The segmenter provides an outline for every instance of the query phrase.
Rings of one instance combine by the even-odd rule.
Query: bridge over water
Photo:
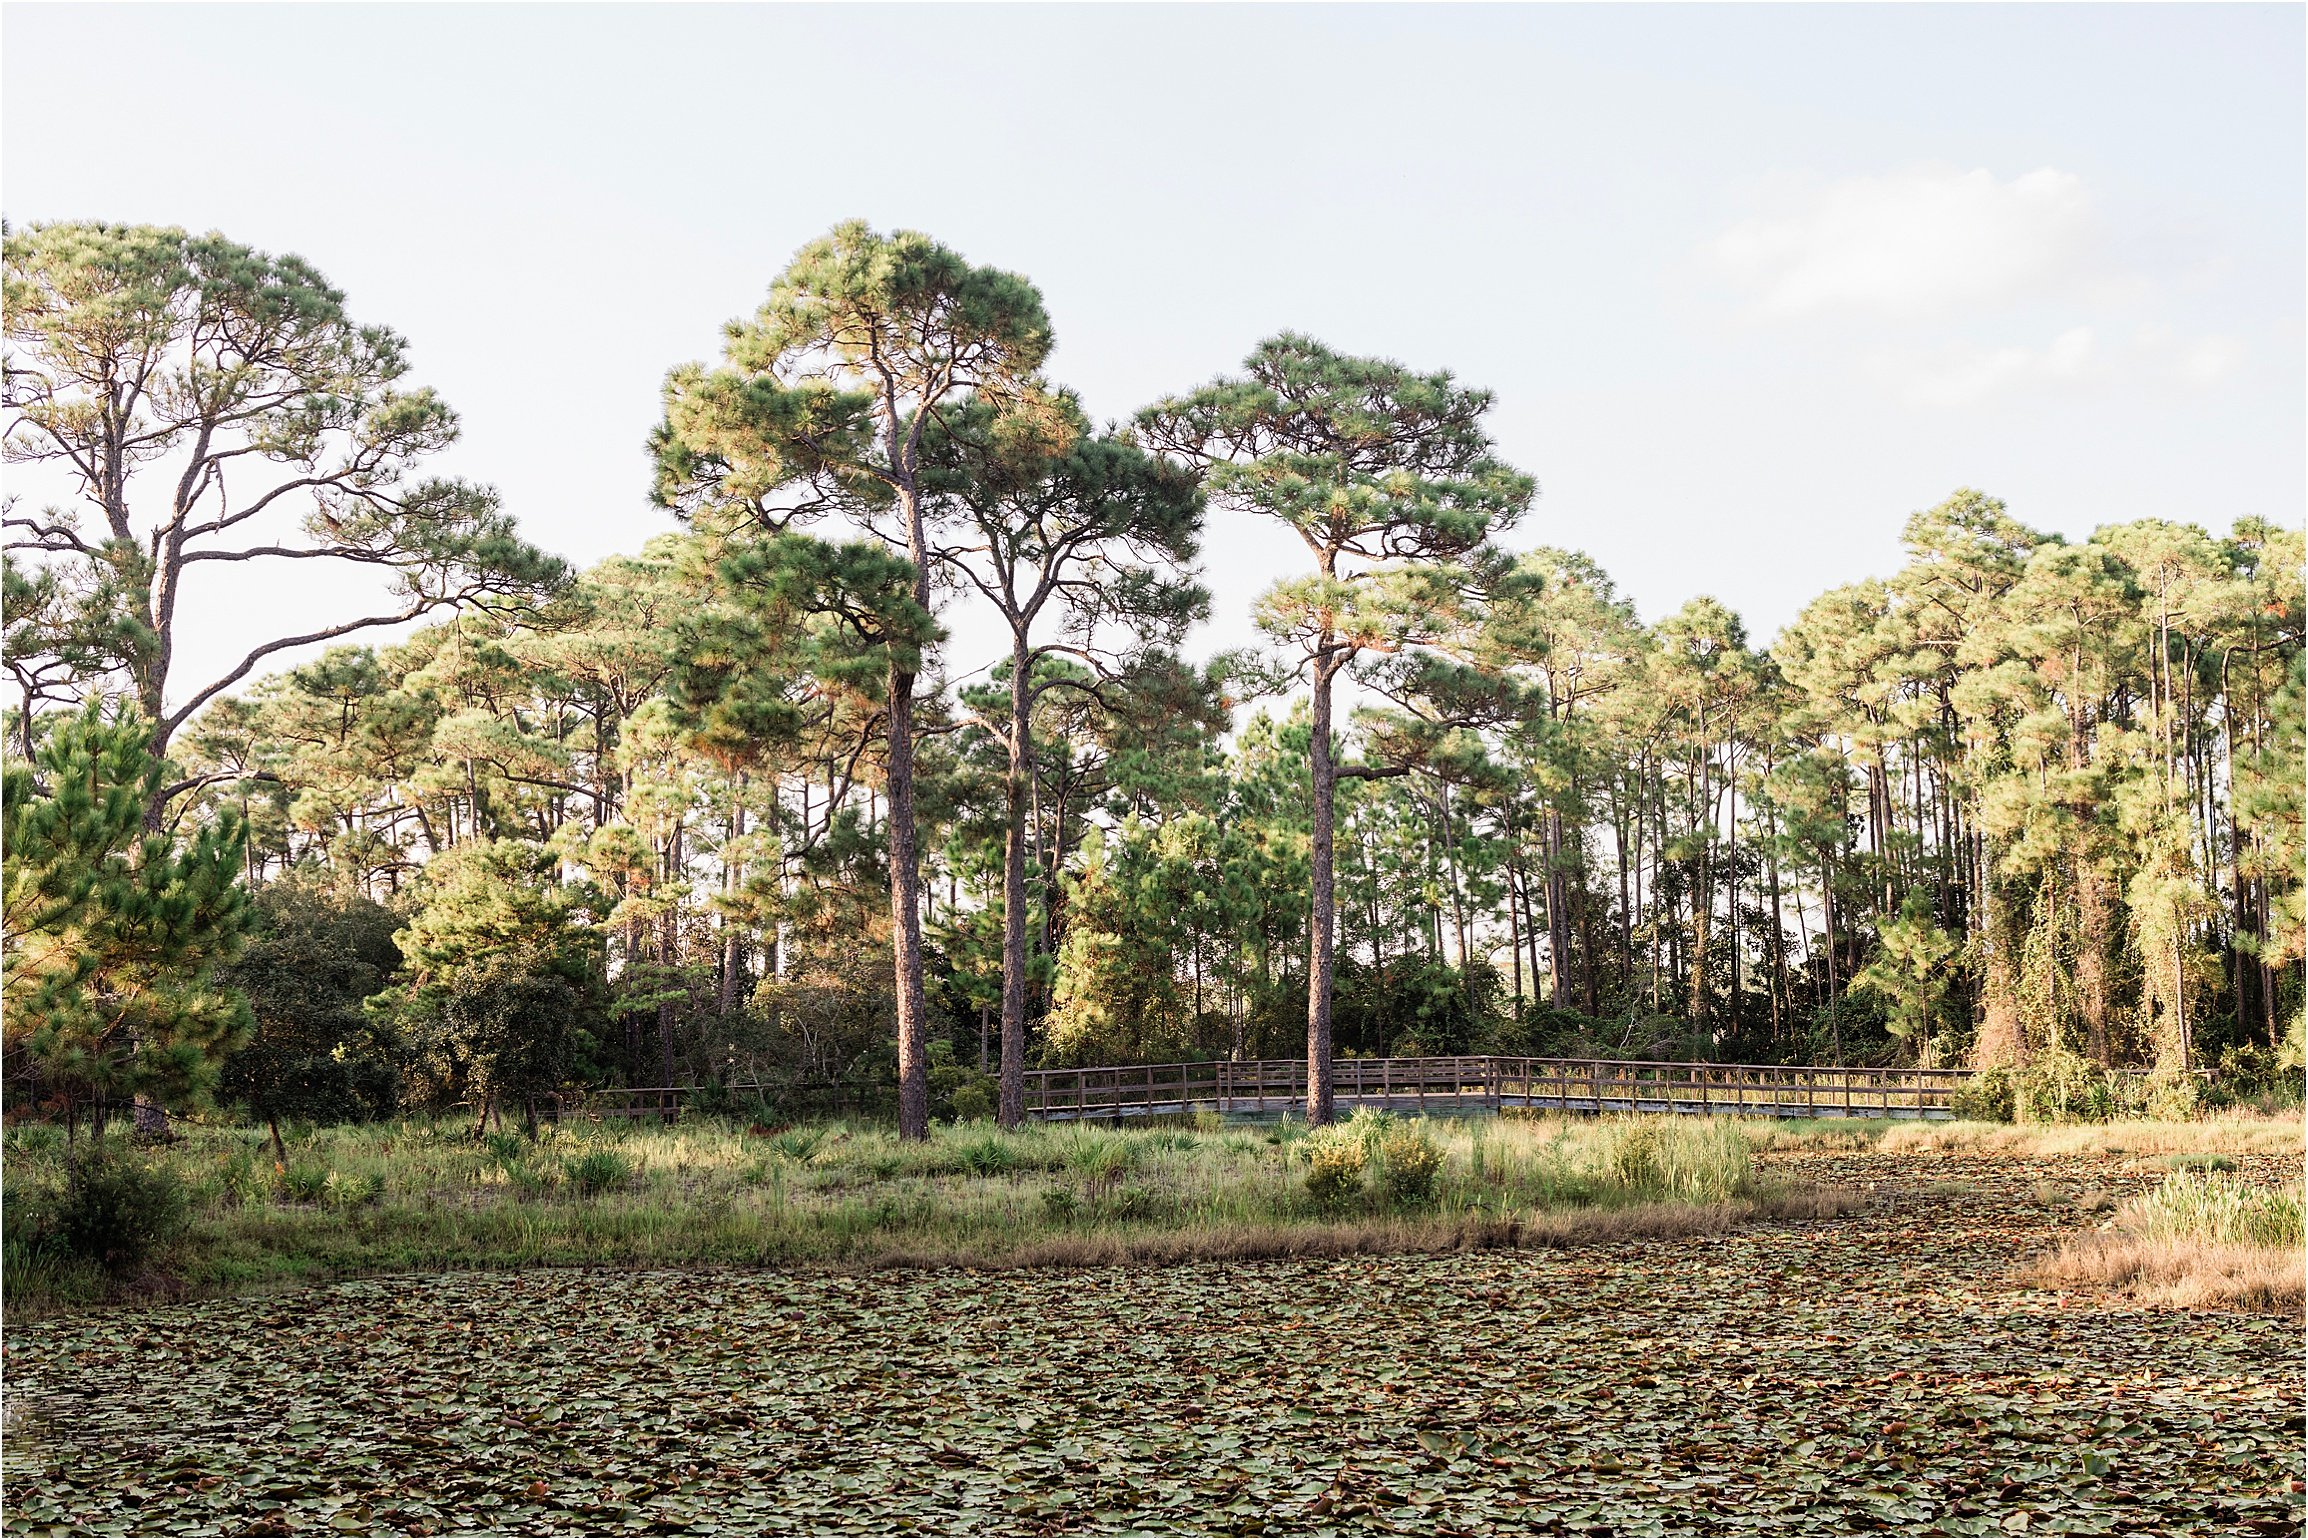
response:
[[[1973,1076],[1970,1070],[1548,1059],[1485,1055],[1417,1058],[1347,1058],[1333,1061],[1333,1102],[1342,1114],[1357,1106],[1443,1114],[1526,1108],[1567,1112],[1952,1119],[1954,1093]],[[1278,1115],[1306,1105],[1307,1061],[1300,1059],[1129,1065],[1029,1071],[1026,1086],[1027,1116],[1048,1122],[1213,1112],[1225,1115]]]
[[[1951,1119],[1955,1092],[1973,1076],[1970,1070],[1532,1058],[1488,1055],[1405,1058],[1344,1058],[1333,1061],[1333,1103],[1342,1115],[1362,1105],[1406,1113],[1480,1114],[1522,1108],[1578,1113],[1658,1113],[1825,1118]],[[1292,1059],[1121,1065],[1028,1071],[1026,1078],[1026,1115],[1040,1121],[1108,1120],[1208,1112],[1240,1117],[1276,1117],[1305,1108],[1308,1061]],[[699,1086],[604,1090],[555,1099],[549,1115],[673,1119],[700,1091]],[[774,1086],[733,1083],[720,1093],[734,1098],[773,1093]]]

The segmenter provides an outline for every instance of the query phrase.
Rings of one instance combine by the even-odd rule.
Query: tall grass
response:
[[[2126,1205],[2116,1221],[2120,1228],[2147,1238],[2182,1239],[2297,1249],[2304,1243],[2302,1192],[2254,1185],[2222,1172],[2184,1169],[2173,1172],[2159,1187]]]
[[[1380,1179],[1334,1202],[1309,1194],[1304,1126],[1223,1125],[1208,1116],[1187,1127],[1036,1125],[1010,1132],[982,1123],[938,1128],[929,1141],[903,1142],[885,1127],[846,1120],[758,1134],[740,1122],[574,1125],[475,1141],[462,1121],[286,1129],[287,1160],[277,1164],[262,1129],[196,1125],[152,1159],[184,1185],[193,1218],[188,1232],[156,1264],[172,1288],[196,1292],[351,1273],[478,1266],[823,1263],[862,1265],[921,1255],[963,1261],[1220,1245],[1237,1255],[1264,1244],[1285,1255],[1319,1232],[1336,1248],[1343,1229],[1462,1245],[1470,1234],[1576,1233],[1560,1216],[1611,1214],[1667,1204],[1708,1211],[1672,1224],[1716,1228],[1749,1214],[1760,1191],[1747,1138],[1736,1125],[1691,1119],[1376,1120],[1353,1134],[1372,1138]],[[23,1124],[5,1134],[7,1284],[12,1310],[94,1301],[113,1288],[55,1251],[42,1215],[62,1176],[62,1142],[53,1129]]]
[[[2108,1286],[2144,1299],[2189,1307],[2230,1306],[2300,1313],[2308,1296],[2308,1256],[2304,1256],[2303,1189],[2258,1186],[2220,1170],[2185,1168],[2174,1171],[2162,1184],[2121,1207],[2110,1229],[2069,1243],[2033,1268],[2034,1281],[2052,1286]]]

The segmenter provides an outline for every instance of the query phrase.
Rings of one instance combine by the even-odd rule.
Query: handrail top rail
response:
[[[1793,1074],[1812,1073],[1919,1076],[1937,1078],[1970,1078],[1979,1071],[1957,1067],[1922,1067],[1792,1064],[1761,1064],[1726,1061],[1660,1061],[1578,1057],[1568,1058],[1522,1055],[1470,1054],[1464,1055],[1341,1057],[1332,1060],[1334,1070],[1345,1065],[1454,1066],[1502,1064],[1593,1067],[1598,1069],[1737,1070]],[[1148,1071],[1297,1069],[1309,1063],[1304,1058],[1240,1060],[1217,1059],[1129,1064],[1032,1068],[1024,1072],[1029,1078],[1072,1077],[1106,1074],[1143,1074]]]

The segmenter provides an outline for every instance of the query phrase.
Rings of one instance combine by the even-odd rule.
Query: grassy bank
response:
[[[179,1143],[131,1157],[185,1194],[182,1229],[147,1256],[107,1271],[66,1239],[66,1150],[60,1129],[22,1125],[6,1134],[5,1291],[10,1312],[31,1314],[106,1301],[207,1295],[366,1273],[485,1267],[763,1264],[1032,1266],[1210,1257],[1346,1254],[1675,1234],[1723,1228],[1762,1211],[1832,1212],[1837,1196],[1773,1185],[1754,1170],[1751,1130],[1725,1122],[1677,1119],[1359,1122],[1309,1138],[1302,1128],[1201,1125],[1117,1129],[1064,1125],[1004,1133],[984,1123],[939,1129],[928,1143],[904,1143],[876,1125],[830,1123],[775,1130],[703,1119],[675,1124],[576,1126],[476,1140],[462,1123],[417,1121],[292,1131],[284,1162],[256,1128],[188,1128]]]
[[[2299,1313],[2308,1299],[2308,1268],[2304,1268],[2303,1189],[2254,1186],[2213,1165],[2178,1168],[2157,1187],[2123,1204],[2105,1229],[2068,1242],[2033,1269],[2032,1281],[2052,1286],[2111,1288],[2139,1299],[2191,1307],[2232,1306]]]
[[[2301,1155],[2308,1147],[2308,1134],[2299,1115],[2231,1115],[2182,1121],[2127,1121],[2075,1124],[2028,1124],[1825,1119],[1756,1123],[1749,1138],[1757,1150],[1872,1150],[1884,1153],[1968,1153],[2031,1156],[2107,1155],[2152,1157],[2175,1155]]]

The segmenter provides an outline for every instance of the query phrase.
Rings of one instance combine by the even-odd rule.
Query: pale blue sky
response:
[[[2301,6],[1425,7],[9,6],[1,12],[0,205],[14,222],[71,217],[178,223],[305,255],[348,292],[355,312],[408,334],[419,373],[465,413],[456,470],[498,484],[538,541],[582,561],[633,548],[668,523],[647,505],[643,442],[668,365],[713,354],[723,320],[751,309],[793,249],[845,216],[920,229],[1041,285],[1060,337],[1050,370],[1106,417],[1234,367],[1256,339],[1286,326],[1496,389],[1501,448],[1545,489],[1517,539],[1589,549],[1654,618],[1701,591],[1720,595],[1765,639],[1820,588],[1892,568],[1903,515],[1969,483],[2005,497],[2023,520],[2075,533],[2132,516],[2301,521],[2304,498],[2304,12]],[[1296,543],[1221,520],[1208,537],[1220,643],[1244,639],[1248,599],[1298,558]],[[341,602],[332,590],[215,594],[193,650],[221,657],[246,628]]]

